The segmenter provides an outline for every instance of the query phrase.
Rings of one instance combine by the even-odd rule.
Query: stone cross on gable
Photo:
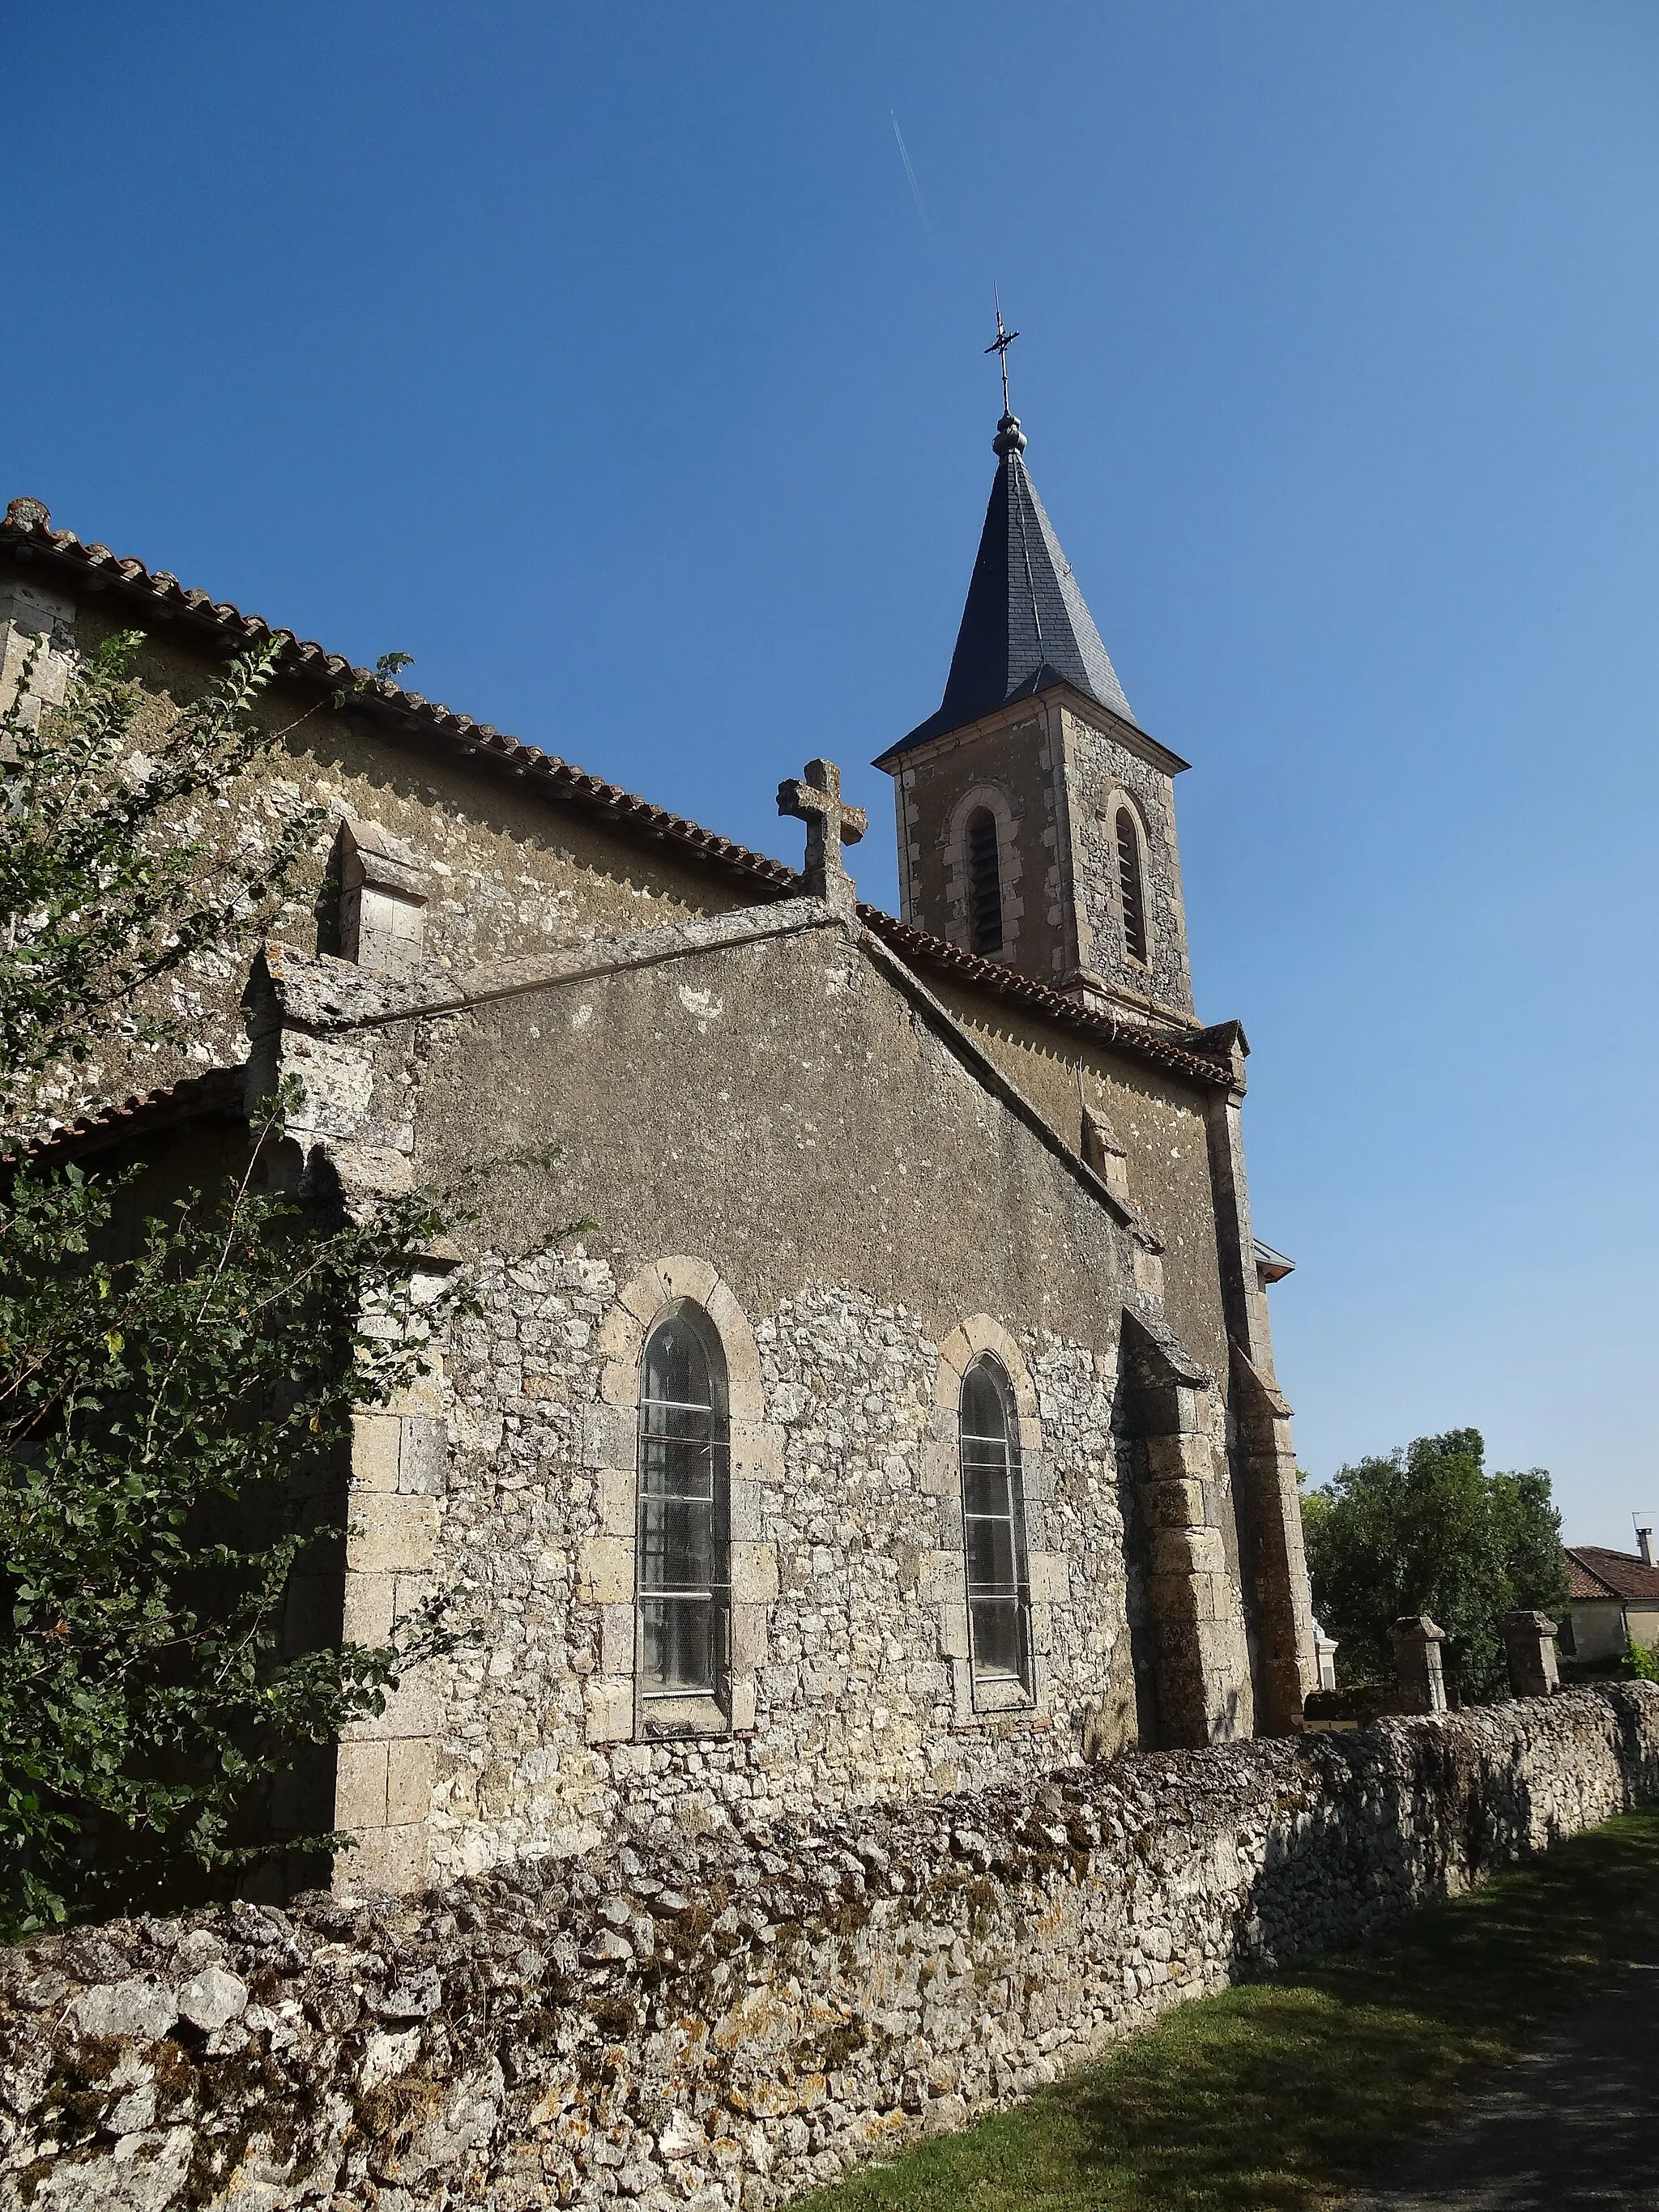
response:
[[[808,892],[841,912],[852,913],[856,906],[856,887],[843,862],[842,848],[860,842],[868,827],[866,811],[842,802],[839,768],[829,761],[816,758],[806,764],[804,780],[787,779],[778,787],[779,814],[803,819],[807,829],[805,873]]]

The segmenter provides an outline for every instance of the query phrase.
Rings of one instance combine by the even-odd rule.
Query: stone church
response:
[[[247,1107],[286,1073],[301,1078],[301,1145],[354,1198],[475,1176],[478,1210],[429,1265],[470,1270],[479,1299],[420,1389],[360,1421],[339,1496],[340,1565],[295,1595],[295,1615],[375,1643],[430,1589],[448,1590],[478,1642],[409,1676],[386,1711],[337,1746],[319,1815],[359,1836],[349,1879],[404,1892],[530,1854],[580,1852],[620,1826],[647,1835],[949,1790],[1115,1752],[1294,1731],[1316,1674],[1288,1411],[1274,1376],[1265,1291],[1290,1266],[1253,1237],[1242,1144],[1245,1036],[1194,1013],[1173,800],[1183,761],[1136,720],[1026,468],[1021,425],[1004,413],[989,503],[940,707],[879,754],[895,788],[902,919],[860,902],[846,859],[868,826],[823,761],[782,787],[779,808],[806,826],[799,872],[388,681],[360,684],[341,659],[61,529],[34,500],[14,500],[0,531],[0,684],[13,684],[32,641],[38,698],[58,697],[75,657],[115,628],[147,632],[141,676],[157,697],[191,697],[249,643],[283,640],[282,675],[264,703],[274,749],[236,800],[249,838],[296,793],[325,809],[329,829],[274,940],[194,975],[193,1060],[102,1070],[100,1099],[50,1150],[200,1176],[246,1146]]]

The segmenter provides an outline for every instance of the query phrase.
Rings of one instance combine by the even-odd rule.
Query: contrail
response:
[[[890,111],[894,133],[911,192],[930,252],[937,258],[937,246],[915,173],[896,114]]]

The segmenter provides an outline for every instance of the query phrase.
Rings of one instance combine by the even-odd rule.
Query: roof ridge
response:
[[[1091,1006],[1048,985],[938,937],[916,924],[902,921],[860,901],[858,908],[859,918],[898,951],[914,951],[915,956],[951,969],[1002,995],[1034,1006],[1065,1024],[1102,1037],[1170,1068],[1218,1085],[1230,1086],[1234,1079],[1231,1065],[1209,1055],[1194,1052],[1146,1026]]]
[[[11,507],[0,525],[0,541],[26,559],[41,546],[61,562],[125,596],[153,598],[166,617],[182,614],[198,626],[210,628],[239,647],[275,641],[285,647],[278,673],[335,683],[352,679],[355,702],[418,722],[473,750],[501,758],[519,772],[553,778],[577,798],[611,811],[625,812],[646,827],[696,845],[707,856],[787,887],[799,881],[798,872],[554,755],[350,662],[258,614],[245,614],[228,601],[214,601],[206,591],[184,588],[170,572],[149,570],[137,558],[118,558],[102,544],[88,544],[40,520],[13,520]]]
[[[1608,1595],[1623,1602],[1650,1602],[1659,1601],[1659,1567],[1650,1564],[1636,1553],[1627,1553],[1606,1546],[1564,1546],[1566,1557],[1585,1575],[1601,1585]]]

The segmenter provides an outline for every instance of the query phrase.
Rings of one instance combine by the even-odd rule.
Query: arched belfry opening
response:
[[[967,910],[969,950],[982,956],[995,956],[1004,950],[1001,872],[997,820],[990,808],[981,806],[969,815],[964,828],[967,880]]]
[[[1212,1432],[1212,1395],[1208,1376],[1189,1362],[1168,1332],[1145,1316],[1124,1314],[1114,1431],[1125,1533],[1127,1621],[1139,1743],[1145,1749],[1193,1747],[1250,1735],[1254,1728],[1250,1671],[1237,1581],[1229,1564],[1222,1526],[1224,1465]]]
[[[1143,966],[1147,964],[1149,948],[1145,883],[1139,830],[1129,805],[1121,802],[1115,811],[1114,835],[1125,949],[1129,959]]]

